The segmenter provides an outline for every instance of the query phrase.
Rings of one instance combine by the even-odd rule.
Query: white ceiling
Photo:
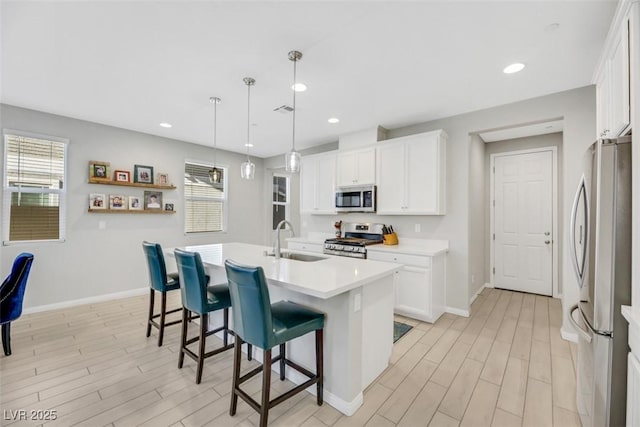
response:
[[[286,54],[293,48],[305,55],[298,65],[298,79],[310,88],[297,96],[296,146],[301,149],[337,140],[338,135],[378,126],[395,128],[588,85],[615,9],[616,1],[410,1],[259,1],[129,1],[43,2],[3,0],[0,102],[212,146],[213,108],[208,99],[213,95],[223,99],[218,108],[218,147],[233,151],[245,152],[247,113],[247,91],[242,79],[249,75],[257,80],[252,92],[252,155],[266,157],[286,152],[291,144],[291,114],[274,113],[273,108],[292,103],[293,67]],[[512,75],[502,74],[503,67],[515,61],[527,64],[525,71]],[[340,124],[327,124],[328,117],[340,117]],[[160,121],[174,124],[171,129],[160,128]],[[548,25],[561,24],[554,31]]]

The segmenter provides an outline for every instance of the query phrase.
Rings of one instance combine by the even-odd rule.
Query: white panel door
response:
[[[542,152],[496,156],[495,161],[494,194],[495,205],[494,212],[494,229],[495,233],[494,254],[495,271],[494,287],[552,296],[553,244],[553,189],[552,185],[553,157],[551,150]]]

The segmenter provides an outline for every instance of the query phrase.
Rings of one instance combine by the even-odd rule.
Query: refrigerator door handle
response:
[[[592,339],[591,335],[585,330],[580,326],[574,317],[574,312],[579,309],[579,305],[577,304],[570,309],[569,315],[569,319],[573,325],[578,334],[588,343],[590,343]],[[582,316],[581,312],[580,315]]]
[[[579,208],[588,206],[585,175],[581,177],[580,183],[577,189],[572,209],[570,227],[570,243],[572,263],[578,280],[579,287],[582,288],[585,274],[586,249],[589,218],[587,209],[584,209],[584,226],[580,225],[579,239],[582,246],[582,253],[578,255],[578,249],[576,246],[576,224]],[[577,258],[580,256],[581,260]]]

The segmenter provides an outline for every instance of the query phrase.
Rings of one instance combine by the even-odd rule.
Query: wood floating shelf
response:
[[[136,210],[122,209],[88,209],[88,213],[96,213],[119,214],[175,214],[177,211],[169,211],[157,209]]]
[[[161,189],[172,190],[177,188],[173,185],[163,185],[140,183],[126,182],[122,181],[118,181],[107,179],[94,178],[90,178],[88,182],[91,184],[96,184],[109,185],[122,186],[135,187],[146,188]]]

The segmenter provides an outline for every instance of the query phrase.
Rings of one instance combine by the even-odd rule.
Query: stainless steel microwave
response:
[[[337,212],[376,212],[376,188],[373,184],[367,186],[341,187],[336,190],[335,199],[335,207]]]

